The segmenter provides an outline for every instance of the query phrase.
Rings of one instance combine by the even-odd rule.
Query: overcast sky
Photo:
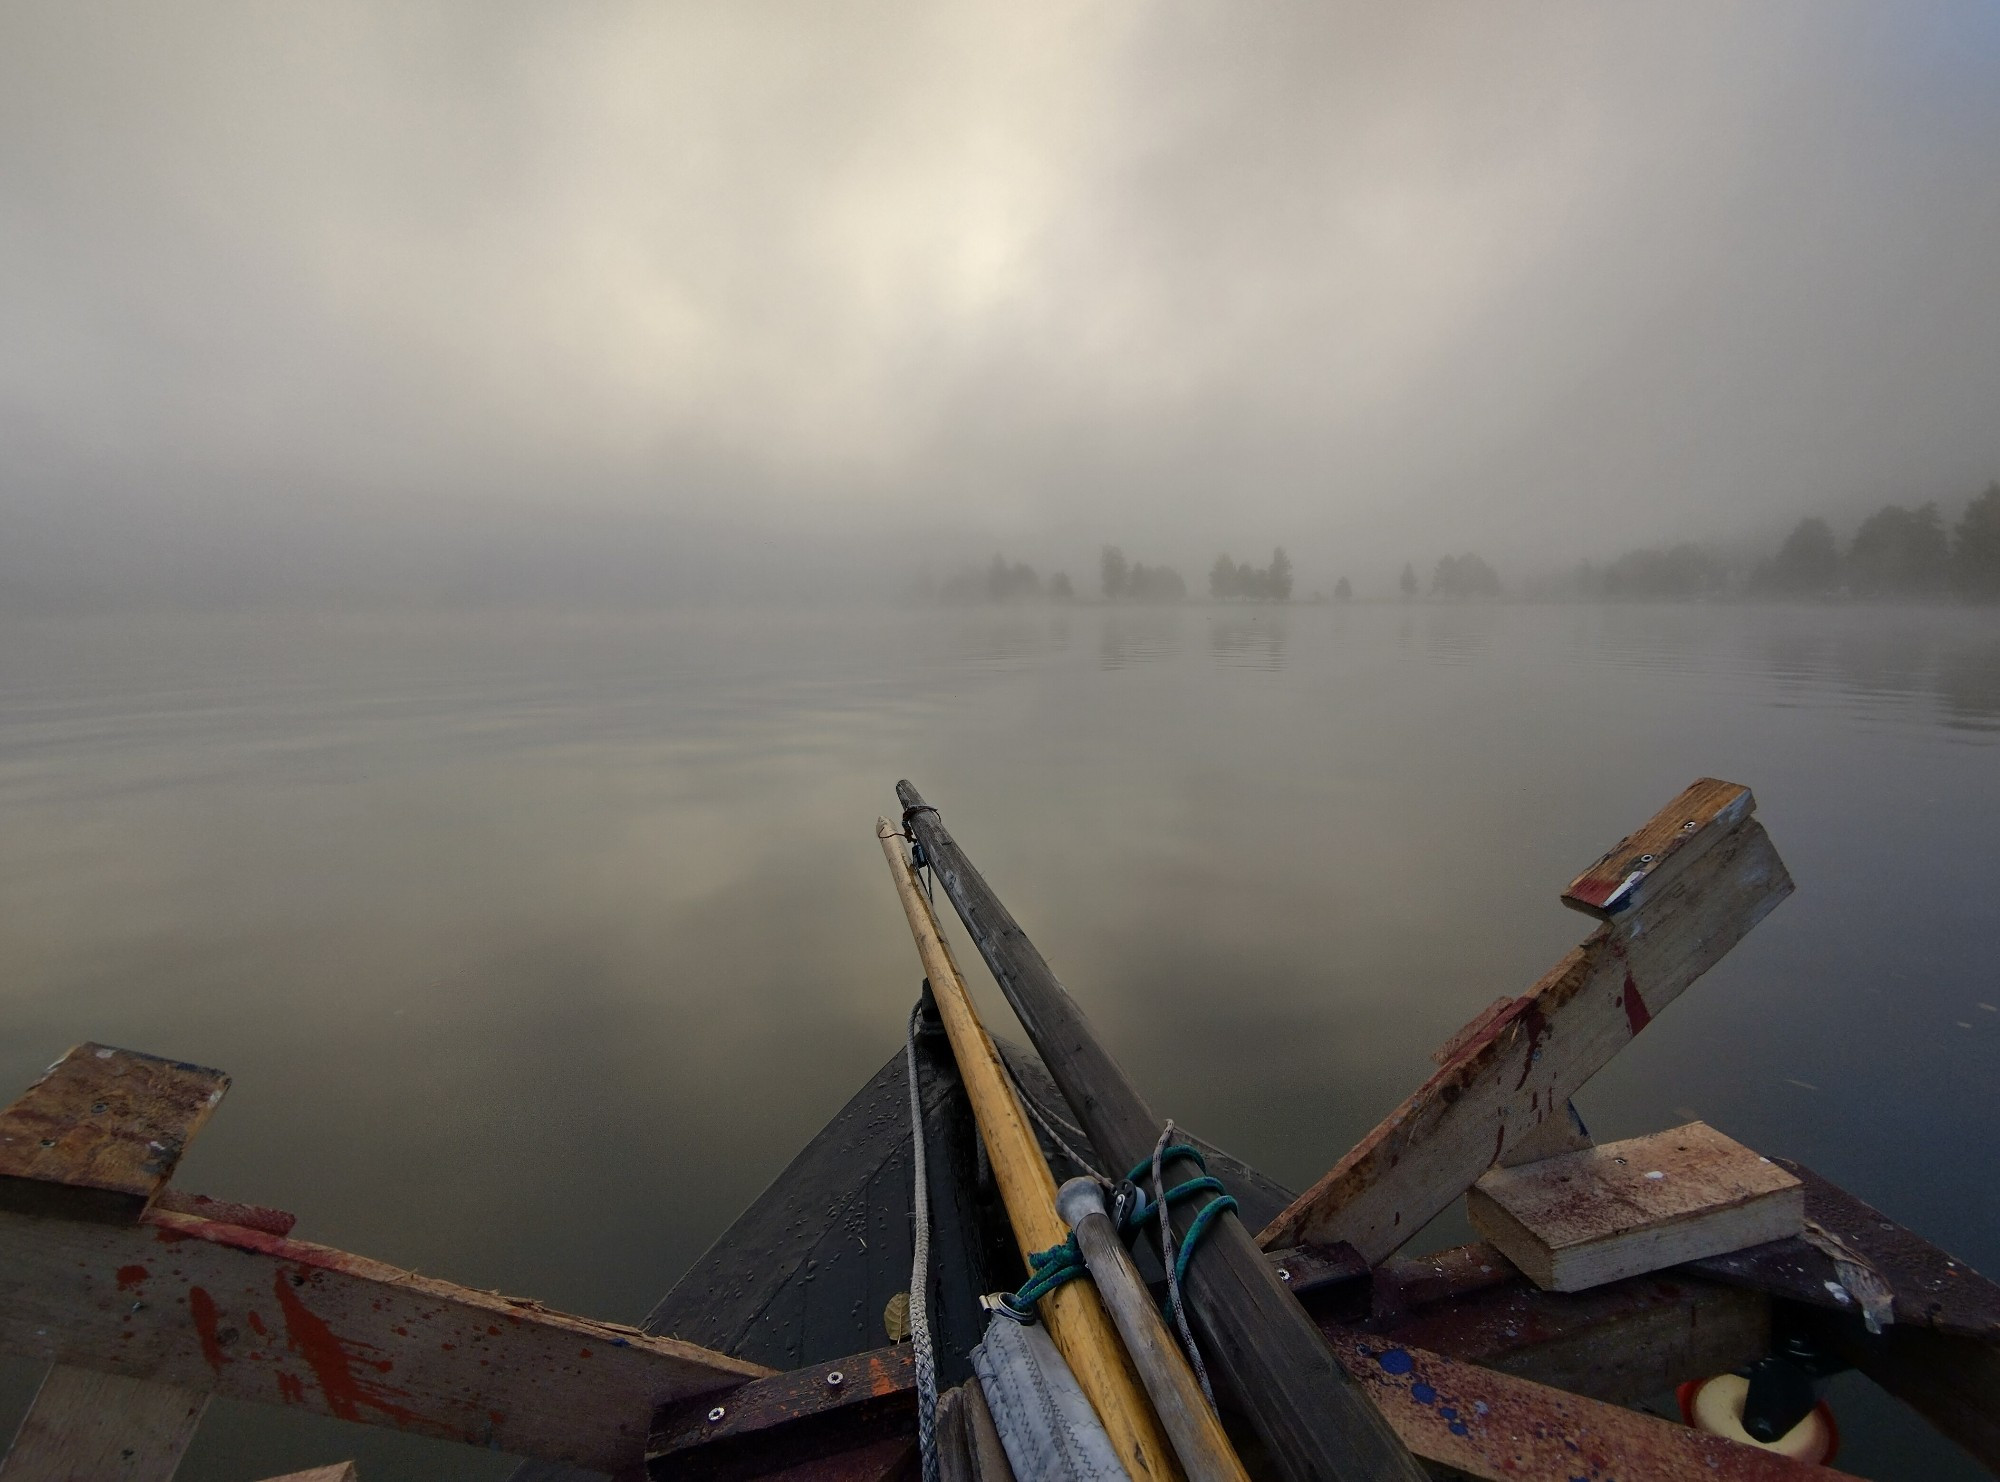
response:
[[[493,595],[646,567],[695,586],[761,551],[949,563],[997,550],[1083,573],[1103,540],[1201,575],[1214,552],[1288,546],[1308,584],[1474,547],[1511,572],[1673,539],[1763,540],[1800,515],[1938,498],[1950,512],[2000,472],[2000,8],[1990,3],[1329,4],[1025,3],[120,4],[11,0],[0,11],[0,575],[17,595],[189,580],[305,589],[366,574],[383,589],[477,571]]]

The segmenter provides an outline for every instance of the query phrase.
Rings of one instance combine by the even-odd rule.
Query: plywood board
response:
[[[185,1149],[227,1090],[230,1078],[222,1072],[132,1051],[86,1043],[71,1050],[0,1115],[0,1210],[134,1223],[172,1176]]]
[[[1575,1291],[1801,1233],[1805,1198],[1801,1181],[1773,1162],[1698,1121],[1678,1128],[1511,1168],[1494,1169],[1480,1178],[1466,1198],[1472,1224],[1538,1285],[1553,1291]]]
[[[51,1367],[0,1466],[2,1482],[170,1482],[211,1398],[208,1393],[150,1380],[110,1374],[60,1364]]]

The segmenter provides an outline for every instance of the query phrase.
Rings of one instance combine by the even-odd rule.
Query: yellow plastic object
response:
[[[1701,1382],[1682,1386],[1679,1398],[1684,1418],[1696,1429],[1753,1447],[1814,1464],[1829,1464],[1838,1448],[1838,1435],[1830,1410],[1823,1402],[1815,1406],[1793,1429],[1772,1443],[1755,1439],[1743,1428],[1742,1419],[1750,1382],[1739,1374],[1726,1374]]]

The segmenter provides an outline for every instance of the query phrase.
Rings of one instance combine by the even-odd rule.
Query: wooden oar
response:
[[[1425,1475],[1399,1438],[1343,1371],[1303,1308],[1286,1289],[1232,1209],[1215,1217],[1188,1270],[1184,1289],[1206,1360],[1230,1399],[1250,1420],[1276,1466],[1290,1482],[1421,1482]],[[1163,1124],[1094,1036],[1087,1020],[1026,935],[908,780],[897,784],[911,835],[921,843],[927,859],[1052,1076],[1097,1149],[1120,1170],[1150,1157]],[[1169,1158],[1163,1171],[1169,1187],[1199,1175],[1190,1159]],[[1172,1214],[1181,1232],[1211,1196],[1196,1196]]]
[[[878,819],[877,830],[1012,1226],[1024,1256],[1064,1242],[1070,1231],[1057,1211],[1055,1182],[992,1041],[977,1016],[957,966],[938,929],[936,918],[903,854],[894,825]],[[1087,1281],[1074,1279],[1045,1296],[1038,1306],[1040,1318],[1102,1422],[1116,1452],[1135,1482],[1184,1476],[1094,1287]]]

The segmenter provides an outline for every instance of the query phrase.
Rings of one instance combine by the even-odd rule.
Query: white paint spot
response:
[[[1661,1171],[1649,1171],[1643,1176],[1649,1180],[1663,1180],[1667,1176]]]
[[[111,1058],[114,1052],[111,1048],[100,1048],[95,1052],[96,1058],[103,1059]]]

